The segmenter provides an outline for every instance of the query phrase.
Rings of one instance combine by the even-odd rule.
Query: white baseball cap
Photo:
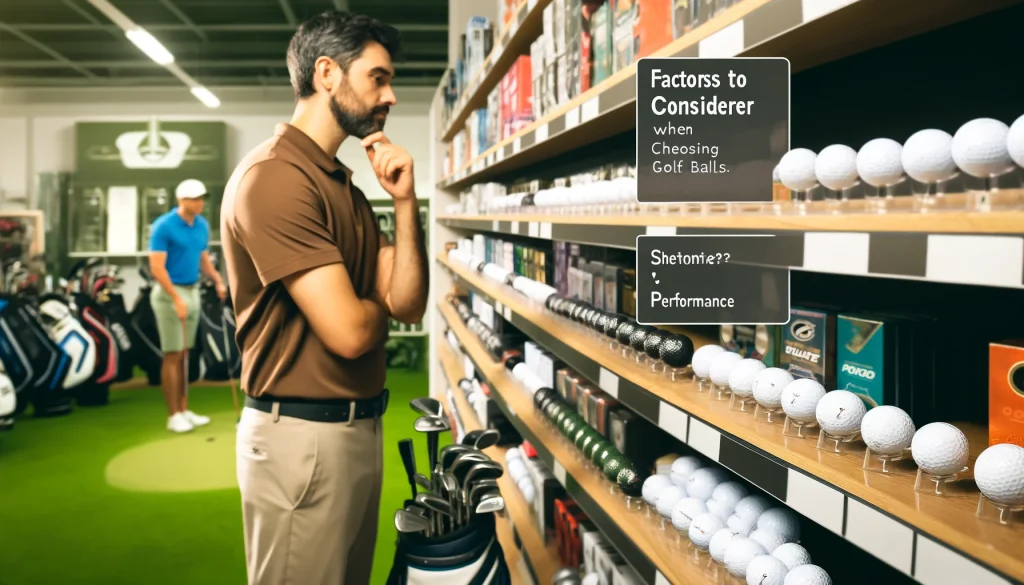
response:
[[[194,179],[188,179],[181,182],[177,187],[175,193],[177,199],[196,199],[207,195],[207,190],[205,186],[201,181]]]

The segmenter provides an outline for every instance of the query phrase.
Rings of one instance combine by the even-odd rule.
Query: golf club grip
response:
[[[416,471],[414,448],[413,443],[411,439],[401,439],[398,444],[401,458],[407,474],[408,480],[412,490],[412,497],[415,499],[417,488],[414,478]]]

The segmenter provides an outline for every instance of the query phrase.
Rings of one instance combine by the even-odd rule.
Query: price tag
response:
[[[508,306],[504,306],[503,311],[503,315],[506,320],[511,321],[512,314],[511,311]]]
[[[581,107],[581,121],[585,123],[596,117],[599,112],[599,100],[600,96],[598,95],[585,102]]]
[[[613,397],[618,398],[618,393],[619,377],[605,368],[601,367],[599,375],[599,387]]]
[[[528,232],[529,236],[535,238],[539,237],[539,224],[536,222],[529,222],[528,228]]]
[[[473,362],[468,356],[464,356],[464,378],[471,379],[475,376],[473,376],[475,368]]]
[[[554,466],[553,473],[558,481],[564,486],[566,486],[566,470],[559,462],[555,461]]]
[[[503,306],[501,302],[496,300],[495,302],[494,300],[494,310],[500,315],[504,314],[503,313]]]
[[[580,110],[578,107],[568,111],[565,115],[565,129],[568,130],[580,124]]]
[[[513,154],[518,154],[518,153],[521,149],[521,137],[516,137],[513,142]]]
[[[496,157],[499,162],[503,160],[504,158],[504,147],[502,147],[498,149],[496,153]]]
[[[492,224],[491,231],[496,232],[500,231],[499,230],[499,221],[497,220],[492,220]]]
[[[549,128],[547,122],[537,128],[535,131],[535,143],[539,143],[547,139],[549,132]]]
[[[552,224],[549,222],[545,222],[540,224],[540,233],[539,237],[545,239],[552,239]]]

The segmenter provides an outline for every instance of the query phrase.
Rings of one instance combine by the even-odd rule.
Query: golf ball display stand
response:
[[[904,452],[893,454],[878,453],[873,451],[869,448],[865,449],[864,461],[862,466],[864,470],[885,473],[900,473],[892,468],[889,464],[907,459],[908,454]]]
[[[914,488],[916,492],[924,494],[939,496],[946,496],[957,495],[957,492],[952,493],[946,489],[945,484],[957,482],[961,474],[968,471],[968,467],[964,467],[960,472],[944,474],[940,475],[927,472],[919,468],[917,472]]]
[[[1021,524],[1024,520],[1024,504],[1018,504],[1014,505],[997,503],[989,499],[983,494],[979,494],[977,506],[976,515],[979,519],[998,522],[1003,525]]]
[[[819,434],[817,442],[817,450],[839,453],[848,452],[852,450],[851,444],[857,441],[859,434],[845,435],[843,436],[833,435],[827,432],[823,429],[819,429]]]

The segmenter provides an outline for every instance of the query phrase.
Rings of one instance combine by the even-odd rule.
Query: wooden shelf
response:
[[[886,0],[851,0],[825,3],[796,0],[743,0],[684,36],[676,39],[651,56],[656,57],[694,57],[775,56],[789,58],[792,73],[906,38],[1014,4],[1018,0],[904,0],[896,3]],[[440,182],[438,189],[457,189],[577,148],[581,145],[635,128],[635,67],[634,63],[473,159]],[[730,34],[733,26],[741,28],[742,46],[731,50],[722,49],[719,43],[701,43],[726,28],[723,36]],[[843,7],[823,14],[815,12],[822,5]],[[464,107],[459,115],[469,115]],[[444,136],[452,136],[450,127]]]
[[[506,28],[501,37],[495,40],[494,47],[483,63],[480,70],[474,72],[465,92],[460,97],[457,107],[441,137],[441,141],[449,143],[464,126],[470,114],[478,108],[486,107],[488,94],[494,89],[519,56],[529,55],[531,43],[543,33],[543,11],[552,0],[523,0],[518,7],[516,15]]]
[[[513,422],[531,442],[566,487],[590,518],[650,585],[659,581],[648,568],[655,570],[672,583],[697,585],[715,583],[701,568],[684,560],[684,553],[675,546],[672,541],[659,532],[641,515],[629,510],[620,496],[613,493],[610,483],[599,474],[585,466],[580,455],[565,442],[534,410],[532,399],[524,388],[508,374],[502,364],[493,361],[481,344],[465,326],[452,306],[442,301],[437,307],[493,390],[492,399],[498,401]],[[627,540],[618,539],[611,535],[620,530]],[[647,562],[638,564],[634,559],[640,553]],[[633,550],[622,550],[628,546]]]
[[[975,518],[978,493],[970,470],[955,485],[958,497],[940,498],[916,493],[913,487],[916,470],[912,460],[902,462],[891,476],[863,471],[864,444],[855,443],[851,452],[840,455],[817,451],[815,439],[793,439],[782,435],[780,425],[757,422],[750,414],[730,410],[727,402],[716,401],[707,393],[699,393],[692,382],[673,382],[610,350],[604,341],[578,325],[551,313],[508,287],[491,281],[461,265],[440,260],[457,277],[457,281],[500,304],[503,317],[589,379],[614,394],[624,404],[801,513],[875,555],[884,554],[872,549],[878,546],[851,530],[847,499],[890,521],[894,530],[909,528],[907,539],[932,538],[988,567],[1017,580],[1024,580],[1024,525],[1004,526]],[[960,424],[971,443],[971,470],[976,456],[988,445],[986,429]],[[907,558],[886,559],[911,575],[926,559],[907,548]],[[714,341],[698,338],[693,340],[697,346]]]
[[[506,506],[506,514],[518,532],[530,566],[538,583],[551,583],[554,575],[561,567],[561,562],[554,544],[547,546],[535,520],[535,515],[510,475],[506,474],[498,479],[499,488],[505,500]],[[466,432],[483,428],[458,384],[459,380],[463,378],[463,368],[458,358],[445,339],[438,343],[437,352],[448,382],[453,391],[456,406]],[[485,450],[486,455],[505,466],[505,449],[501,447],[493,447]],[[518,552],[509,526],[508,542],[501,541],[507,557],[510,552]],[[507,558],[510,569],[514,573],[516,566],[511,558]]]

